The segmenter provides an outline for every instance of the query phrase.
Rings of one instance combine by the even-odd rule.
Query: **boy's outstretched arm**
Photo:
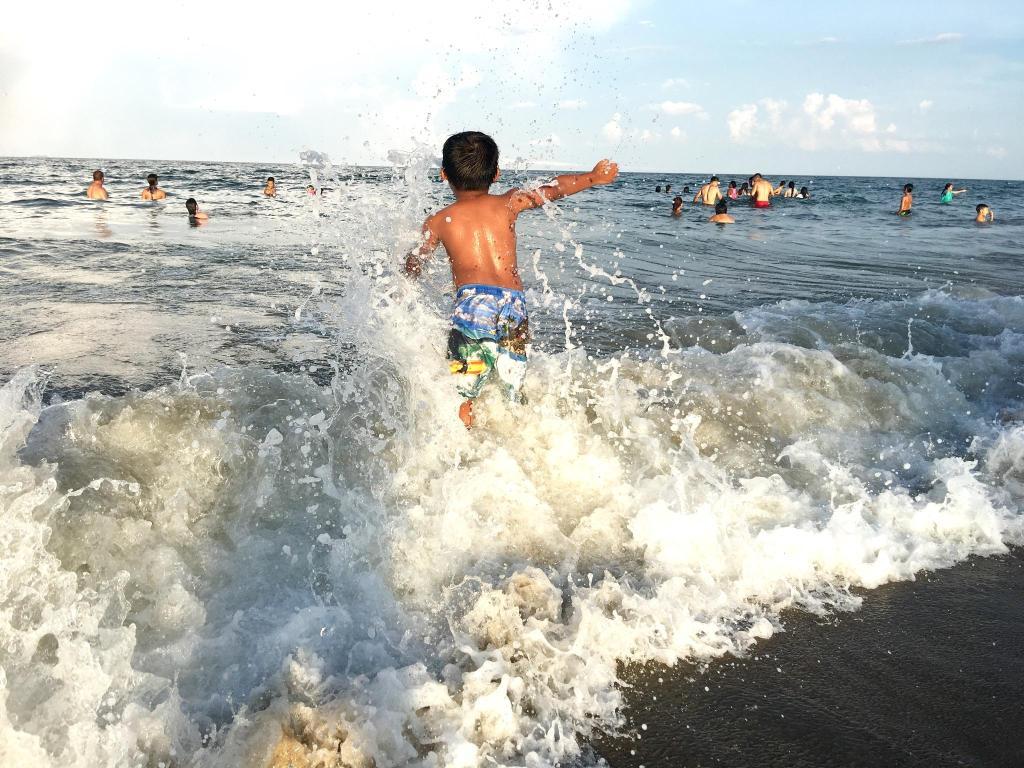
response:
[[[421,244],[411,250],[406,257],[405,270],[406,274],[411,277],[418,277],[422,270],[422,264],[437,248],[441,241],[430,225],[434,217],[426,219],[422,227]]]
[[[596,164],[591,172],[579,174],[566,174],[557,176],[552,183],[533,190],[514,190],[511,194],[513,207],[516,213],[529,209],[543,206],[545,203],[565,197],[594,186],[611,183],[618,175],[618,164],[604,158]]]

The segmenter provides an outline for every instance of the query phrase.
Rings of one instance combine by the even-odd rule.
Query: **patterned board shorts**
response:
[[[447,355],[451,373],[456,375],[456,387],[459,394],[468,400],[476,398],[492,373],[496,374],[508,398],[515,402],[523,402],[521,390],[525,375],[529,340],[529,330],[525,296],[522,291],[479,284],[466,284],[457,289],[451,321],[452,328],[449,334]]]

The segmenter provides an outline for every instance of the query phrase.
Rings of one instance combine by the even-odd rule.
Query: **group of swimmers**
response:
[[[734,223],[734,219],[729,214],[726,199],[737,200],[743,197],[749,197],[753,208],[770,208],[772,197],[780,197],[804,200],[810,199],[810,192],[805,185],[797,192],[794,181],[782,181],[776,187],[758,172],[738,189],[735,181],[731,181],[725,193],[721,190],[719,177],[714,176],[695,193],[692,202],[714,207],[715,213],[708,221],[719,224]],[[897,214],[903,217],[911,215],[913,200],[913,184],[904,185],[902,198]],[[995,221],[994,213],[986,203],[979,203],[976,207],[976,223],[990,223]],[[949,204],[958,195],[966,193],[966,189],[954,189],[953,183],[947,183],[940,196],[940,203]],[[683,197],[676,195],[672,202],[672,216],[681,216],[684,203]],[[656,192],[671,193],[671,184],[666,184],[663,191],[661,184],[655,187]],[[684,185],[683,192],[688,195],[690,188]]]
[[[91,200],[109,200],[109,194],[104,186],[105,176],[104,172],[100,170],[95,170],[92,175],[93,180],[86,191],[87,198]],[[145,201],[153,201],[162,200],[167,197],[166,192],[158,186],[158,174],[150,173],[147,177],[147,187],[142,190],[141,199]],[[196,223],[208,220],[209,216],[200,210],[195,198],[189,197],[185,204],[190,221]],[[276,197],[277,191],[275,178],[271,176],[267,178],[266,184],[263,190],[263,195],[267,197]],[[311,184],[306,187],[307,195],[316,196],[317,192],[316,188]],[[321,188],[321,195],[325,189]]]
[[[908,183],[904,185],[901,201],[897,214],[902,217],[910,216],[912,212],[913,198],[913,185]],[[982,202],[976,205],[975,223],[992,223],[995,219],[994,213],[988,205]],[[946,183],[940,196],[940,204],[948,204],[953,202],[955,196],[966,193],[966,189],[955,190],[953,183]]]

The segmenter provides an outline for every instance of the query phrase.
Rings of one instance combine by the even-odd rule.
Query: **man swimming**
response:
[[[912,194],[913,190],[913,185],[909,183],[904,185],[900,206],[896,214],[902,217],[907,217],[911,215],[912,211],[913,198]]]
[[[105,177],[103,172],[96,169],[93,173],[93,180],[86,192],[87,198],[93,200],[108,200],[108,194],[103,184]]]
[[[760,173],[756,173],[752,178],[751,189],[751,195],[754,208],[769,208],[771,204],[770,199],[773,193],[772,185],[768,181],[764,179]]]
[[[265,196],[272,197],[276,196],[276,183],[274,177],[268,177],[266,183],[263,193]]]
[[[694,203],[700,202],[704,205],[711,206],[715,205],[718,200],[722,199],[722,193],[720,187],[720,182],[718,176],[712,176],[709,182],[701,187],[693,198]]]
[[[976,214],[975,223],[994,223],[994,213],[987,204],[981,203],[976,206]]]
[[[727,213],[728,209],[728,205],[725,199],[719,199],[715,206],[715,214],[708,221],[713,223],[722,224],[735,223],[735,219]]]
[[[143,200],[159,200],[163,199],[167,196],[164,191],[158,187],[158,176],[152,173],[147,176],[148,187],[142,191],[141,196]]]
[[[612,183],[618,175],[618,165],[601,159],[589,173],[559,175],[549,184],[536,189],[513,189],[499,195],[488,192],[499,177],[499,149],[492,138],[478,131],[467,131],[450,136],[443,145],[441,177],[455,194],[455,202],[425,219],[422,230],[422,242],[406,256],[405,271],[410,276],[420,275],[423,262],[442,244],[447,252],[456,291],[448,342],[449,371],[457,377],[456,390],[463,399],[457,414],[467,428],[473,425],[473,403],[492,374],[496,374],[510,400],[521,403],[530,335],[525,296],[517,265],[515,223],[521,213],[594,186]]]

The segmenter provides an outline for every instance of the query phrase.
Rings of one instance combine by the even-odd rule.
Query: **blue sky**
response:
[[[723,0],[714,4],[645,0],[526,0],[514,3],[450,2],[239,4],[225,2],[144,4],[115,0],[100,6],[63,1],[8,8],[0,35],[0,154],[292,162],[304,148],[326,152],[337,162],[383,164],[390,150],[433,149],[451,132],[467,128],[487,130],[500,142],[504,166],[581,167],[610,154],[627,170],[795,174],[1024,178],[1024,140],[1019,129],[1024,81],[1024,4],[1017,2],[828,2],[811,5]]]

